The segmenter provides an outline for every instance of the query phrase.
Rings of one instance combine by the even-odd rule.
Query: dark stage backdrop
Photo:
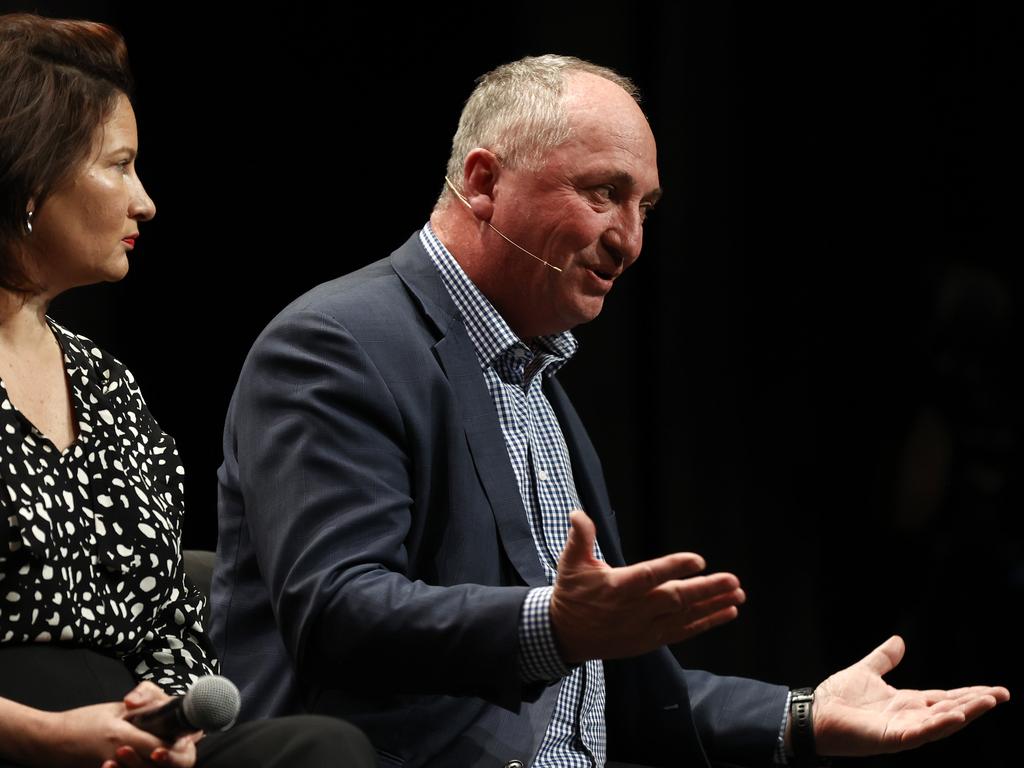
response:
[[[137,76],[142,176],[160,211],[142,233],[127,280],[78,291],[55,303],[52,314],[128,361],[163,427],[176,436],[188,470],[187,544],[213,548],[222,418],[247,347],[274,313],[306,288],[386,255],[425,221],[437,194],[457,116],[477,74],[528,53],[566,52],[619,68],[639,82],[659,145],[665,199],[648,225],[645,255],[616,288],[601,319],[580,330],[581,352],[562,375],[601,452],[629,554],[635,559],[683,548],[702,552],[713,568],[735,570],[750,594],[739,621],[677,649],[685,664],[795,684],[813,684],[897,631],[908,640],[908,660],[890,679],[900,686],[926,687],[1000,681],[1024,696],[1017,623],[1024,603],[1024,553],[1022,549],[1021,250],[1020,244],[1022,12],[1014,6],[980,8],[966,2],[904,4],[539,3],[441,8],[410,17],[391,8],[324,11],[316,3],[279,3],[242,13],[210,12],[210,3],[37,3],[26,6],[109,21],[125,32]],[[911,755],[867,761],[872,766],[1018,766],[1011,743],[1024,723],[1013,702],[953,739]]]

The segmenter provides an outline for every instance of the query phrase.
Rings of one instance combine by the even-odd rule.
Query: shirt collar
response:
[[[439,239],[428,222],[420,232],[420,240],[438,271],[451,298],[461,316],[482,368],[495,367],[508,358],[534,362],[530,367],[534,373],[543,371],[545,375],[552,375],[574,355],[579,343],[570,331],[537,338],[528,343],[519,338],[501,315],[466,274],[455,258]]]

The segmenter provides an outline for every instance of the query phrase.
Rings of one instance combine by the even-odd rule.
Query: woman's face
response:
[[[133,249],[140,221],[149,220],[155,215],[155,206],[143,187],[135,169],[135,159],[138,149],[137,127],[134,112],[126,96],[120,94],[115,108],[107,120],[96,131],[91,152],[73,177],[53,193],[33,215],[33,232],[24,240],[37,280],[48,293],[55,294],[67,288],[103,281],[120,280],[128,270],[127,252]]]

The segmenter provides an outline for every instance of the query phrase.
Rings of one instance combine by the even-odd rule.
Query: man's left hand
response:
[[[1004,687],[974,686],[950,690],[899,690],[887,684],[882,677],[899,664],[905,652],[905,644],[899,636],[893,636],[857,663],[831,676],[817,687],[813,706],[813,722],[817,753],[823,756],[859,756],[908,750],[952,734],[988,710],[1009,699],[1009,691]]]

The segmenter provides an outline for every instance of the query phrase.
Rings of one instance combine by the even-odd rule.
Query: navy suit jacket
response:
[[[219,481],[220,536],[213,588],[213,635],[225,673],[241,686],[244,718],[306,712],[340,715],[363,728],[379,751],[383,765],[464,767],[499,766],[514,758],[530,763],[549,720],[558,687],[523,683],[518,676],[518,629],[521,606],[529,588],[546,584],[498,421],[471,341],[433,264],[415,236],[390,257],[312,290],[284,309],[258,338],[245,363],[228,413]],[[787,693],[784,687],[681,669],[666,648],[637,658],[606,663],[609,758],[660,765],[706,765],[705,751],[714,761],[769,765]],[[598,456],[560,384],[551,379],[546,391],[565,436],[581,501],[597,527],[601,547],[610,564],[622,564],[621,548]]]

